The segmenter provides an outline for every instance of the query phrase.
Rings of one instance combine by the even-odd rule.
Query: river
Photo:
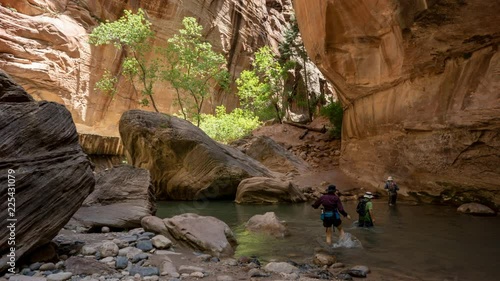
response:
[[[452,281],[473,280],[500,280],[498,275],[500,252],[500,217],[481,217],[458,214],[456,208],[445,206],[399,204],[395,207],[389,207],[384,200],[373,200],[377,225],[370,229],[356,227],[355,202],[344,202],[345,209],[352,216],[352,220],[343,219],[344,230],[360,242],[361,247],[338,247],[331,250],[341,262],[352,265],[361,264],[374,268],[380,268],[401,272],[418,280],[448,280]],[[324,241],[324,230],[319,219],[320,210],[314,210],[308,203],[294,204],[262,205],[241,205],[226,201],[178,201],[176,202],[158,202],[157,216],[164,218],[188,212],[206,216],[213,216],[227,223],[233,230],[239,243],[235,256],[256,256],[262,261],[276,260],[281,261],[291,260],[301,263],[311,263],[315,248],[321,247],[326,248]],[[251,234],[244,230],[244,224],[251,216],[274,211],[278,217],[286,222],[290,235],[282,239],[271,238],[264,235]],[[334,242],[338,239],[337,231],[334,235]]]

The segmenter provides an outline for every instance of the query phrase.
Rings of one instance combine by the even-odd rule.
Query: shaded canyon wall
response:
[[[500,201],[500,59],[498,48],[500,34],[499,1],[466,0],[413,1],[393,0],[372,1],[368,0],[294,0],[294,5],[299,25],[307,51],[328,80],[333,83],[344,106],[341,169],[369,185],[381,188],[387,176],[392,175],[401,186],[403,194],[418,194],[420,199],[444,202],[481,201],[498,208]]]

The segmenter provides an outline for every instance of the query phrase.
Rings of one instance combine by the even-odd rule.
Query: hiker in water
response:
[[[375,221],[373,213],[373,205],[371,201],[373,197],[372,193],[370,192],[366,192],[360,199],[358,204],[356,210],[359,215],[358,222],[358,226],[361,227],[371,227],[373,226]]]
[[[389,176],[385,184],[385,186],[384,188],[388,190],[389,196],[389,205],[392,206],[396,204],[397,196],[397,192],[399,189],[399,188],[392,178],[392,176]]]
[[[327,194],[322,195],[317,201],[311,206],[316,209],[321,205],[324,207],[324,212],[322,215],[323,225],[326,229],[326,243],[330,245],[332,244],[332,238],[333,230],[332,226],[334,226],[338,229],[339,233],[339,238],[341,238],[345,235],[341,224],[340,214],[349,219],[351,218],[345,211],[339,198],[336,193],[336,185],[329,185],[327,189]]]

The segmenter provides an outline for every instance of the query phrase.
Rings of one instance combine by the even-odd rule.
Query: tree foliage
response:
[[[210,94],[210,89],[217,86],[226,88],[229,83],[229,74],[226,67],[226,61],[223,55],[219,54],[212,50],[212,45],[208,42],[204,42],[201,32],[203,28],[197,22],[195,18],[187,17],[182,20],[184,28],[180,30],[178,34],[169,39],[165,54],[166,61],[169,66],[167,70],[163,72],[163,78],[170,83],[177,93],[177,102],[179,103],[184,119],[195,118],[198,126],[200,125],[201,118],[200,114],[205,101]]]
[[[239,108],[234,109],[230,114],[226,113],[226,109],[223,105],[216,107],[216,115],[202,114],[200,128],[211,138],[220,142],[227,143],[241,138],[251,133],[255,129],[260,126],[261,123],[255,115],[251,111]]]
[[[252,69],[243,71],[240,76],[236,81],[238,88],[238,95],[241,99],[241,103],[243,107],[255,111],[259,117],[267,108],[272,107],[275,113],[275,117],[281,122],[283,117],[283,103],[286,95],[284,85],[287,72],[290,68],[289,64],[282,65],[274,56],[269,46],[263,46],[255,53],[255,57],[252,63]]]
[[[342,104],[338,101],[333,101],[329,103],[329,104],[322,108],[321,113],[324,116],[328,118],[333,127],[330,132],[331,136],[340,140],[342,127],[343,117],[343,109]]]
[[[124,50],[124,56],[120,71],[116,75],[112,75],[108,69],[100,80],[96,83],[95,88],[105,92],[114,95],[116,91],[116,84],[120,75],[122,75],[130,81],[137,91],[136,84],[139,84],[143,98],[140,102],[144,105],[149,105],[150,99],[154,108],[158,113],[158,110],[153,95],[153,85],[158,80],[160,63],[157,59],[149,59],[145,56],[152,51],[152,41],[154,33],[151,29],[151,23],[145,17],[144,10],[140,9],[135,15],[132,11],[124,10],[124,16],[113,22],[106,21],[95,28],[90,35],[90,43],[97,46],[111,44],[120,50]]]

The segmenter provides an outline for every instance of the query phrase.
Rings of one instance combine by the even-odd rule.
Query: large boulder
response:
[[[273,173],[264,166],[250,157],[231,147],[215,142],[200,129],[188,121],[175,117],[157,113],[135,110],[124,113],[120,121],[120,132],[130,163],[135,166],[148,169],[151,173],[155,194],[158,199],[190,200],[205,198],[234,198],[238,184],[245,178],[257,176],[264,177],[272,177]]]
[[[306,201],[306,198],[302,192],[290,181],[286,181],[278,179],[259,177],[252,177],[244,180],[239,184],[235,201],[237,203],[272,203],[287,202],[294,203]]]
[[[219,257],[224,257],[231,256],[234,252],[237,242],[233,233],[227,224],[217,218],[209,216],[201,216],[191,213],[185,213],[165,220],[165,224],[174,238],[181,242],[183,242],[193,248],[210,254]]]
[[[0,70],[0,183],[0,193],[4,199],[10,203],[0,215],[0,228],[2,232],[0,239],[0,272],[7,268],[11,247],[15,248],[16,261],[35,248],[51,241],[81,205],[84,200],[93,190],[95,182],[91,164],[79,145],[77,132],[69,111],[62,105],[46,101],[36,102],[4,72]],[[10,237],[15,237],[15,244],[8,243]]]
[[[500,205],[500,113],[499,100],[500,78],[498,71],[500,56],[498,44],[500,5],[492,1],[474,0],[461,1],[447,0],[436,1],[370,0],[348,1],[322,0],[295,0],[294,5],[301,34],[308,53],[329,81],[333,83],[344,108],[340,167],[343,171],[372,186],[382,188],[384,179],[391,175],[397,178],[403,195],[411,192],[431,201],[450,201],[455,203],[475,201]]]
[[[484,205],[477,203],[465,203],[467,204],[463,204],[457,208],[457,212],[465,213],[466,214],[477,215],[492,216],[496,215],[495,211],[488,207]]]
[[[105,226],[123,229],[133,228],[141,226],[141,218],[154,214],[156,210],[156,204],[152,189],[150,174],[148,170],[138,168],[128,165],[121,165],[99,172],[96,176],[96,183],[94,192],[87,197],[82,206],[74,215],[73,219],[84,227],[89,228]]]
[[[294,172],[295,173],[303,173],[309,171],[309,165],[303,160],[287,150],[272,139],[266,136],[258,136],[250,141],[245,150],[246,154],[257,160],[273,171],[284,173]]]

